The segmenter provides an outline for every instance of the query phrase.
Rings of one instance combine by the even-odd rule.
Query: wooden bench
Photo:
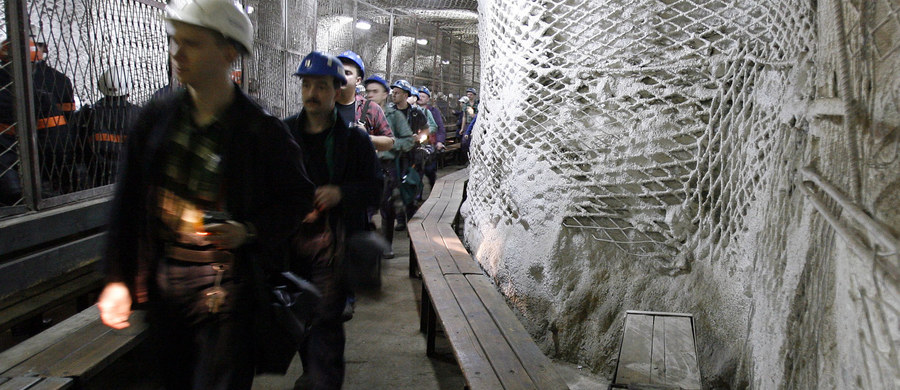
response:
[[[121,330],[115,330],[104,325],[100,321],[98,308],[94,305],[0,354],[0,390],[15,389],[64,389],[84,383],[118,358],[136,346],[147,334],[147,326],[144,320],[144,312],[138,311],[130,317],[131,327]]]
[[[626,311],[624,330],[615,375],[609,388],[648,389],[701,389],[700,374],[693,329],[693,317],[689,314],[631,311]]]
[[[407,225],[411,244],[410,259],[410,275],[421,273],[423,290],[422,297],[421,326],[427,338],[426,354],[434,356],[436,328],[439,321],[448,339],[465,378],[469,389],[568,389],[566,383],[556,371],[551,360],[544,355],[507,304],[505,299],[463,246],[453,225],[459,221],[459,208],[464,199],[468,170],[464,169],[439,178],[428,198]]]
[[[103,286],[104,276],[95,270],[95,264],[91,263],[85,266],[48,281],[5,297],[0,302],[0,333],[35,318],[39,319],[42,314],[56,306],[74,302],[76,307],[80,310],[88,306],[86,299],[90,294],[98,292]]]

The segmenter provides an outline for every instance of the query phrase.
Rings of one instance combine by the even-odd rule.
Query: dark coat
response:
[[[350,128],[343,121],[337,120],[332,129],[334,136],[334,176],[329,183],[339,186],[342,194],[342,200],[331,214],[340,216],[342,225],[347,233],[366,230],[368,225],[368,207],[379,207],[383,183],[383,175],[380,163],[368,134],[357,128]],[[304,120],[305,110],[284,120],[294,137],[304,150],[310,146],[302,144],[301,134]]]
[[[238,259],[235,272],[243,271],[258,293],[255,308],[264,314],[267,305],[262,296],[267,289],[261,286],[266,277],[287,269],[290,239],[296,231],[302,216],[312,210],[314,188],[303,169],[301,151],[279,119],[266,112],[235,86],[235,100],[218,122],[228,127],[230,134],[224,141],[223,165],[225,208],[235,221],[255,225],[258,239],[234,251]],[[105,262],[108,282],[123,282],[128,285],[135,303],[146,302],[153,287],[156,264],[162,256],[162,243],[157,237],[157,226],[151,212],[156,198],[154,190],[161,181],[164,153],[160,153],[168,139],[181,108],[190,104],[186,91],[181,91],[152,101],[142,110],[129,133],[124,159],[120,163],[121,171],[112,208]],[[268,361],[269,367],[258,367],[258,371],[280,371],[287,368],[291,355],[286,355],[287,363]],[[273,326],[269,321],[257,321],[257,325]],[[257,327],[257,334],[267,332]]]

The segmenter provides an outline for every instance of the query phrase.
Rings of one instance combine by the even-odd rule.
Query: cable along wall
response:
[[[898,99],[896,75],[898,21],[896,1],[835,2],[845,17],[836,19],[831,2],[785,1],[701,1],[679,0],[620,2],[580,0],[532,2],[487,0],[479,3],[482,51],[482,102],[473,142],[469,197],[465,205],[466,237],[477,259],[496,280],[549,352],[611,374],[625,309],[694,312],[706,385],[735,387],[789,384],[827,387],[895,380],[900,371],[890,360],[900,333],[897,321],[897,285],[868,273],[859,287],[847,288],[849,274],[834,274],[854,263],[839,262],[848,249],[795,186],[804,180],[797,170],[810,165],[850,195],[857,175],[862,189],[861,205],[890,225],[899,221],[887,205],[900,206],[889,188],[900,176],[895,157]],[[846,330],[879,329],[857,342],[839,342],[838,317],[865,318]],[[832,112],[822,108],[853,93],[861,112],[843,122],[844,111]],[[860,287],[869,294],[877,290],[880,304],[860,312]],[[836,380],[838,360],[862,361],[850,374]],[[849,52],[849,65],[841,67],[841,46]],[[845,298],[857,302],[841,308],[828,308]],[[893,347],[883,353],[873,346],[885,343]],[[813,341],[825,337],[834,348]],[[836,21],[843,20],[843,41]]]

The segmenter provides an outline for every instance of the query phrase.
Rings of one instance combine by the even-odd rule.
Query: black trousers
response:
[[[397,188],[398,180],[396,164],[394,160],[381,160],[382,169],[385,181],[381,201],[380,212],[382,223],[382,229],[386,240],[390,245],[393,239],[395,219],[397,216],[393,191]]]
[[[165,379],[166,389],[173,390],[243,390],[251,388],[254,377],[251,311],[252,296],[248,284],[236,279],[234,270],[229,268],[225,271],[221,285],[226,291],[225,300],[216,313],[210,313],[206,294],[213,285],[217,272],[211,264],[199,264],[167,259],[160,261],[156,277],[158,289],[153,293],[149,316],[150,324],[160,363],[161,377]]]
[[[345,372],[344,350],[345,346],[345,333],[341,316],[347,297],[346,283],[335,270],[333,266],[329,265],[313,265],[311,273],[311,281],[322,293],[322,298],[319,305],[316,309],[315,316],[307,337],[298,350],[302,362],[303,374],[296,384],[295,389],[306,390],[338,390],[342,388]]]

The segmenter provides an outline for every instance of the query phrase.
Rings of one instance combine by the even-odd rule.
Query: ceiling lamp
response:
[[[429,40],[422,38],[419,39],[418,38],[416,42],[420,45],[427,45]]]
[[[370,30],[371,28],[371,24],[368,22],[363,20],[359,20],[356,24],[356,28],[363,30]]]

